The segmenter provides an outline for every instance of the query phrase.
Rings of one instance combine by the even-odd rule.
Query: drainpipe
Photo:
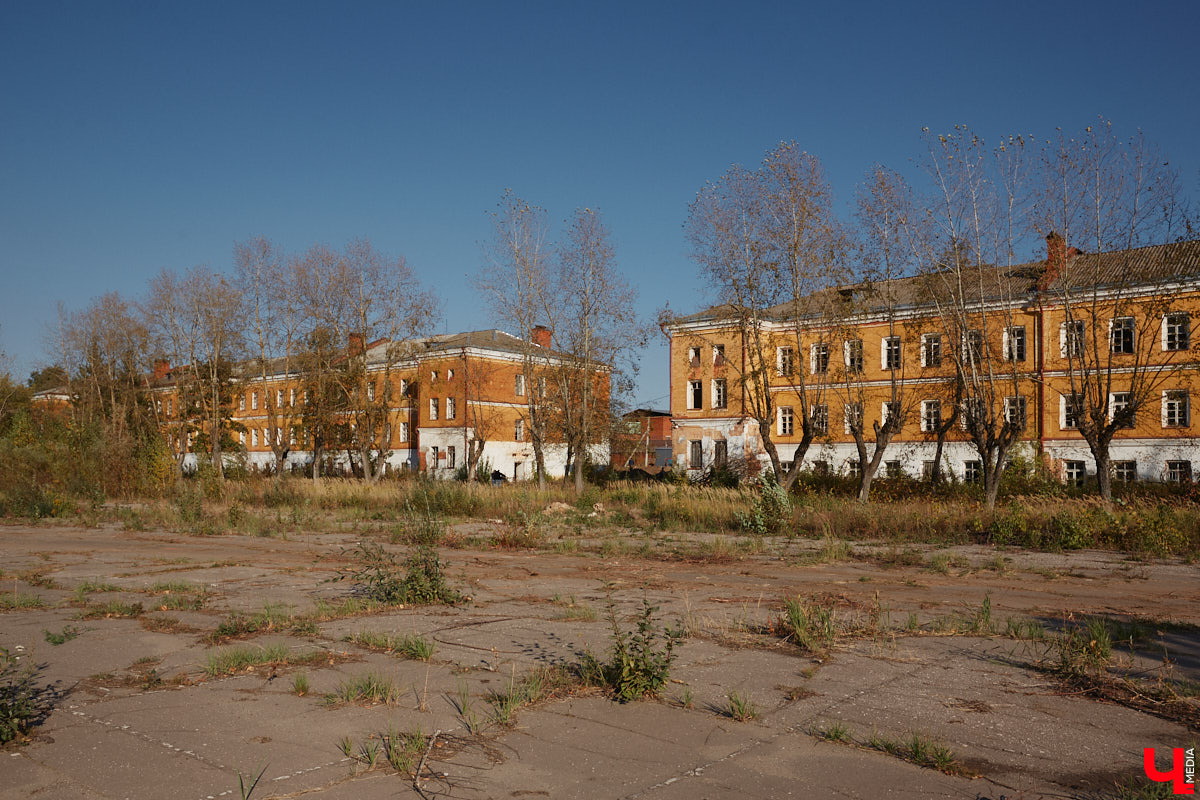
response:
[[[1045,450],[1045,372],[1044,339],[1045,335],[1044,317],[1045,311],[1042,292],[1037,290],[1036,338],[1037,344],[1037,423],[1038,455],[1044,462]]]
[[[462,378],[463,386],[463,425],[464,447],[463,455],[464,459],[464,465],[470,470],[469,458],[470,446],[468,435],[468,428],[467,424],[469,419],[468,369],[467,354],[465,345],[462,350],[461,355],[463,366],[463,374]],[[466,482],[469,483],[473,480],[473,476],[468,473]]]

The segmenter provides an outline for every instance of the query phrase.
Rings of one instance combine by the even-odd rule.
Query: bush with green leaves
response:
[[[435,548],[424,544],[415,546],[403,561],[376,542],[360,541],[354,549],[354,563],[340,570],[336,580],[351,580],[371,599],[387,604],[456,604],[463,599],[462,594],[450,586],[445,576],[444,567]]]
[[[775,481],[772,475],[757,480],[754,489],[754,495],[749,512],[735,512],[735,519],[742,529],[756,535],[764,535],[777,533],[787,527],[792,520],[792,504],[787,492]]]
[[[17,656],[11,654],[7,649],[0,647],[0,744],[5,744],[25,734],[35,721],[39,713],[37,699],[38,693],[35,683],[36,669],[30,664],[21,664]]]
[[[590,651],[584,654],[580,669],[582,679],[587,683],[608,687],[619,702],[626,702],[656,695],[668,681],[676,643],[682,636],[681,629],[662,626],[655,618],[660,607],[651,605],[647,598],[643,597],[641,611],[638,616],[635,629],[629,633],[621,628],[612,598],[608,602],[608,616],[612,629],[612,646],[608,661],[602,664]]]

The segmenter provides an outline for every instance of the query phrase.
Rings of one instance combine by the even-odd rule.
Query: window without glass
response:
[[[828,372],[829,356],[829,344],[825,342],[819,342],[811,345],[810,350],[810,370],[812,374],[824,374]]]
[[[1162,423],[1164,427],[1187,427],[1190,423],[1189,394],[1184,390],[1168,390],[1163,393]]]
[[[376,396],[376,387],[373,382],[366,385],[366,392],[368,401],[373,402]],[[280,392],[279,402],[281,403],[282,399],[282,392]]]
[[[901,341],[900,337],[888,337],[883,340],[882,359],[882,365],[885,370],[898,370],[901,366]]]
[[[1078,429],[1080,419],[1082,412],[1082,396],[1075,394],[1062,395],[1061,402],[1062,402],[1061,415],[1061,428],[1064,430],[1073,430]]]
[[[239,395],[239,410],[244,411],[246,408],[246,400],[244,395]]]
[[[722,409],[727,408],[727,384],[725,379],[717,379],[713,381],[712,390],[713,408]]]
[[[698,347],[690,347],[688,355],[690,367],[697,368],[700,366],[700,358],[701,348],[697,346]]]
[[[456,419],[456,399],[449,396],[446,400],[446,419]]]
[[[1026,359],[1026,338],[1024,326],[1012,326],[1005,329],[1005,355],[1007,361],[1014,362],[1024,362]]]
[[[1078,358],[1083,356],[1085,352],[1085,329],[1084,322],[1080,320],[1069,320],[1063,324],[1060,332],[1061,342],[1061,356],[1068,358]]]
[[[447,467],[451,469],[456,468],[456,446],[447,446]]]
[[[713,365],[716,367],[720,367],[725,365],[725,347],[723,344],[713,345]]]
[[[431,446],[430,451],[430,462],[429,469],[435,469],[439,468],[439,446]]]
[[[978,330],[970,330],[966,332],[964,339],[964,359],[967,364],[978,367],[981,364],[984,353],[984,339],[982,331]]]
[[[1086,463],[1083,461],[1074,460],[1064,461],[1064,477],[1067,485],[1079,487],[1083,485],[1086,479]]]
[[[890,460],[885,462],[886,477],[893,478],[901,477],[903,473],[900,460]]]
[[[516,374],[514,380],[514,393],[518,396],[524,396],[526,391],[525,384],[525,378],[524,374]]]
[[[515,441],[523,441],[525,437],[524,422],[522,418],[515,419],[514,431]]]
[[[971,484],[977,484],[981,482],[982,478],[982,469],[980,460],[968,460],[964,462],[964,482]]]
[[[925,334],[922,338],[922,367],[939,367],[941,364],[941,344],[942,338],[940,334]]]
[[[828,426],[829,420],[828,405],[824,404],[814,404],[811,408],[811,419],[814,432],[818,435],[824,435],[828,434]]]
[[[941,425],[941,405],[940,400],[927,400],[922,403],[922,432],[935,433]]]
[[[931,481],[933,477],[936,464],[936,461],[932,460],[924,460],[922,463],[922,476],[924,480]]]
[[[723,440],[714,441],[714,466],[719,467],[724,467],[727,462],[727,442]]]
[[[791,436],[794,432],[794,413],[792,407],[779,407],[779,413],[778,434],[781,436]]]
[[[1165,478],[1168,482],[1177,483],[1183,483],[1192,481],[1192,466],[1190,461],[1176,460],[1170,460],[1166,462]]]
[[[251,406],[252,410],[257,410],[259,406],[258,403],[258,394],[256,391],[251,393]]]
[[[781,347],[777,349],[777,373],[781,376],[792,376],[794,367],[794,355],[793,348],[789,347]]]
[[[862,471],[860,460],[857,459],[847,460],[847,472],[848,476],[856,478],[861,477]]]
[[[845,351],[845,362],[847,371],[853,373],[858,373],[863,371],[863,343],[861,339],[847,340],[844,345]]]
[[[844,404],[844,430],[847,435],[857,429],[861,429],[863,417],[862,406],[860,402]]]
[[[1024,429],[1026,425],[1026,398],[1022,396],[1005,397],[1005,420],[1011,425],[1019,429]]]
[[[1119,317],[1112,320],[1111,324],[1110,343],[1112,354],[1132,354],[1135,350],[1135,320],[1131,317]]]
[[[1127,429],[1135,427],[1135,416],[1132,406],[1132,394],[1128,392],[1115,392],[1110,395],[1110,419],[1117,423],[1119,427]]]
[[[688,388],[688,403],[687,408],[691,410],[698,410],[703,408],[702,401],[702,382],[698,380],[689,381]]]
[[[1111,470],[1111,474],[1114,481],[1121,483],[1134,483],[1137,479],[1137,461],[1123,460],[1110,462]]]
[[[401,421],[399,429],[399,442],[405,443],[409,441],[409,423]]]
[[[1183,351],[1189,349],[1190,343],[1190,315],[1184,312],[1165,314],[1163,322],[1163,339],[1162,346],[1164,351]]]
[[[430,398],[429,415],[430,420],[439,420],[439,398]]]
[[[701,469],[703,466],[703,443],[699,440],[693,440],[689,442],[689,460],[688,464],[690,469]]]
[[[881,411],[881,424],[885,424],[894,416],[898,417],[900,414],[900,403],[895,401],[887,401],[882,404]]]

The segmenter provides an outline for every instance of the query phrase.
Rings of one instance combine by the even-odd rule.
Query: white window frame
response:
[[[1109,342],[1110,354],[1115,355],[1131,355],[1137,352],[1137,331],[1135,318],[1131,316],[1125,315],[1126,316],[1115,317],[1109,320]],[[1122,323],[1122,328],[1127,329],[1130,336],[1130,350],[1123,350],[1116,350],[1116,336],[1118,322]]]
[[[936,399],[922,401],[921,408],[921,431],[927,433],[936,433],[937,429],[941,423],[941,401]],[[931,408],[937,408],[937,418],[935,423],[931,424],[930,413]]]
[[[1119,483],[1126,484],[1136,482],[1138,478],[1137,460],[1115,460],[1110,462],[1110,468],[1112,480]],[[1125,475],[1121,474],[1127,469],[1132,470],[1132,475]]]
[[[850,339],[843,342],[844,360],[844,365],[847,372],[854,374],[860,374],[864,371],[865,363],[862,339]],[[851,359],[853,350],[857,350],[856,358],[857,364],[852,366]]]
[[[453,397],[447,397],[445,405],[446,415],[445,419],[456,419],[456,399]]]
[[[1118,411],[1118,403],[1122,410],[1132,404],[1133,397],[1133,393],[1128,391],[1110,392],[1108,399],[1108,419],[1109,423],[1113,422]],[[1136,427],[1136,412],[1128,425],[1121,428],[1123,429],[1131,429]],[[1122,400],[1117,399],[1121,396],[1125,398]]]
[[[409,441],[409,422],[399,422],[399,442],[404,443]]]
[[[982,483],[983,477],[982,462],[977,459],[969,459],[963,461],[963,475],[964,483],[973,484],[977,484]]]
[[[686,388],[687,395],[686,398],[686,410],[703,410],[702,399],[702,381],[698,380],[688,380]]]
[[[439,399],[435,397],[430,399],[429,404],[429,418],[431,421],[435,421],[439,419]]]
[[[724,409],[728,407],[728,400],[727,381],[724,379],[713,379],[711,386],[711,400],[712,408],[717,409]]]
[[[827,374],[830,357],[830,350],[829,343],[825,341],[819,341],[810,345],[810,375]],[[823,369],[818,369],[818,357],[824,357]]]
[[[370,402],[374,402],[376,397],[376,389],[375,385],[373,381],[366,383],[366,390],[367,400]]]
[[[922,335],[920,358],[921,366],[927,368],[941,366],[941,355],[942,335],[939,333],[927,333]],[[931,363],[929,357],[932,347],[935,342],[937,351],[937,363]]]
[[[1065,431],[1077,431],[1079,428],[1079,417],[1083,411],[1083,407],[1082,398],[1076,393],[1060,394],[1060,403],[1059,426],[1060,430]],[[1078,399],[1075,410],[1076,414],[1074,425],[1068,425],[1069,420],[1067,412],[1068,404],[1072,401]]]
[[[1088,473],[1086,461],[1072,459],[1063,461],[1063,471],[1064,483],[1069,486],[1079,487],[1086,483]]]
[[[1020,410],[1022,429],[1028,426],[1028,406],[1027,399],[1022,395],[1004,397],[1004,404],[1005,422],[1013,423],[1013,409],[1016,408]]]
[[[400,395],[403,397],[407,397],[409,393],[409,383],[408,379],[401,378],[399,386],[400,390]]]
[[[891,413],[890,406],[894,404],[896,405],[900,405],[899,401],[883,401],[881,405],[880,426],[885,425],[890,417]]]
[[[1161,325],[1161,349],[1165,352],[1184,352],[1191,348],[1191,316],[1189,312],[1176,311],[1163,314]],[[1182,336],[1176,338],[1175,347],[1171,346],[1169,330],[1172,325],[1171,318],[1181,318]]]
[[[863,408],[861,403],[858,402],[844,403],[844,433],[848,435],[852,433],[851,422],[852,416],[857,416],[859,423],[865,425],[863,418]]]
[[[794,374],[795,364],[795,352],[793,346],[780,346],[776,348],[776,376],[789,377]]]
[[[239,394],[239,411],[246,411],[246,399],[245,394]]]
[[[525,437],[525,433],[524,418],[519,417],[515,420],[514,427],[514,441],[524,441]]]
[[[828,434],[829,430],[829,413],[827,404],[822,403],[820,404],[813,404],[810,408],[810,418],[815,434],[824,436]]]
[[[254,390],[251,394],[251,410],[258,410],[259,406],[258,397],[258,392]]]
[[[1009,325],[1004,328],[1002,334],[1002,343],[1005,360],[1011,363],[1020,363],[1027,361],[1028,346],[1028,339],[1025,325]],[[1020,347],[1019,359],[1013,349],[1015,338],[1012,333],[1018,330],[1020,331],[1019,343]]]
[[[251,431],[252,447],[259,447],[259,436],[257,428],[252,428]]]
[[[794,435],[795,427],[795,416],[793,408],[789,406],[782,406],[778,408],[777,417],[777,435],[781,436],[790,436]]]
[[[1190,393],[1184,389],[1169,389],[1162,391],[1161,424],[1163,428],[1185,428],[1190,427]],[[1172,404],[1179,404],[1183,404],[1176,410],[1172,411]]]
[[[714,367],[723,366],[725,365],[725,344],[716,344],[712,346],[713,363]]]
[[[1086,352],[1086,326],[1083,320],[1069,319],[1060,324],[1060,357],[1077,359],[1083,357]],[[1072,327],[1078,331],[1077,337],[1070,336],[1069,331]],[[1069,342],[1074,342],[1076,346],[1069,349]]]
[[[892,371],[901,369],[903,362],[903,349],[902,338],[899,336],[892,335],[881,338],[881,368],[885,371]],[[895,348],[895,366],[889,365],[889,350],[894,344]]]
[[[691,346],[688,351],[688,363],[691,368],[699,367],[701,364],[701,354],[702,348],[699,346]]]
[[[522,373],[517,373],[514,378],[514,394],[522,397],[526,395],[526,386],[525,375]]]

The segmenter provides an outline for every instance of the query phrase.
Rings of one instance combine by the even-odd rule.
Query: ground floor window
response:
[[[703,446],[702,441],[698,440],[689,441],[689,447],[688,466],[692,469],[701,469],[703,466]]]
[[[924,479],[928,481],[932,479],[935,473],[936,461],[932,460],[924,460],[922,463],[922,475]]]
[[[829,474],[830,468],[829,462],[824,460],[816,460],[813,465],[813,471],[816,475],[825,476]]]
[[[724,439],[714,442],[714,466],[719,467],[724,467],[727,463],[727,443]]]
[[[977,484],[981,482],[983,475],[981,462],[978,460],[968,460],[964,462],[964,482],[972,484]]]
[[[1168,482],[1179,483],[1191,482],[1192,478],[1192,467],[1190,461],[1174,460],[1166,461],[1166,466],[1165,477]]]
[[[901,462],[898,460],[892,460],[885,462],[886,476],[890,478],[900,477],[902,474]]]
[[[1111,462],[1111,472],[1113,480],[1122,483],[1131,483],[1137,480],[1137,461],[1127,460]]]
[[[451,469],[456,469],[456,448],[453,446],[447,446],[447,467]]]
[[[851,477],[857,478],[862,476],[861,462],[856,459],[847,461],[847,474]]]
[[[1071,460],[1064,462],[1064,477],[1067,484],[1073,486],[1082,486],[1086,478],[1086,462]]]

